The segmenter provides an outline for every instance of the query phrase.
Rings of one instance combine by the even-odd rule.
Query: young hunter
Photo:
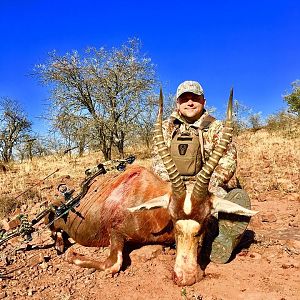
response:
[[[223,124],[207,113],[204,107],[206,102],[203,89],[199,83],[195,81],[185,81],[178,86],[176,94],[176,109],[171,115],[169,119],[163,122],[163,133],[166,145],[169,147],[171,155],[180,174],[185,181],[193,181],[196,174],[200,171],[203,164],[207,161],[213,150],[221,138],[222,134]],[[227,184],[234,174],[237,166],[237,155],[235,145],[230,142],[224,155],[220,160],[211,177],[209,187],[209,191],[214,194],[227,200],[232,201],[245,207],[250,209],[250,200],[246,192],[241,189],[234,189],[228,192]],[[212,244],[212,250],[209,258],[214,262],[219,263],[224,263],[228,262],[234,249],[237,245],[251,218],[248,217],[236,220],[232,217],[219,215],[218,222],[218,233]],[[163,180],[169,180],[168,174],[161,160],[155,146],[154,150],[153,169]]]

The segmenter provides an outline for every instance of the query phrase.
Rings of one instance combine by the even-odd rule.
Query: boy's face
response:
[[[205,102],[204,96],[202,95],[197,95],[190,92],[186,92],[179,96],[176,103],[177,108],[180,113],[188,122],[192,123],[199,119],[202,114],[204,108]]]

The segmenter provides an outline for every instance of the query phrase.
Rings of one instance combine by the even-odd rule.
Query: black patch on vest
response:
[[[193,138],[191,137],[178,137],[177,140],[180,141],[192,141]]]
[[[188,148],[188,144],[179,144],[178,146],[179,154],[181,155],[185,155],[186,152]]]

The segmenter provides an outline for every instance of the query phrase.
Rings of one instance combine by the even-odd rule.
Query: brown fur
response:
[[[163,208],[135,212],[133,213],[127,210],[127,208],[139,205],[151,199],[171,192],[170,184],[163,181],[153,173],[143,167],[133,166],[118,176],[110,179],[101,177],[96,178],[76,209],[77,214],[70,212],[66,220],[62,218],[55,221],[51,228],[53,232],[60,231],[64,232],[78,243],[84,246],[92,246],[101,247],[110,245],[111,250],[110,255],[105,262],[101,262],[80,256],[70,251],[67,254],[67,260],[81,266],[94,268],[102,270],[108,270],[111,268],[111,272],[118,272],[121,266],[120,252],[122,253],[125,242],[129,241],[136,243],[169,243],[174,242],[174,234],[171,226],[169,226],[172,221],[167,209]],[[48,216],[47,222],[54,216]]]

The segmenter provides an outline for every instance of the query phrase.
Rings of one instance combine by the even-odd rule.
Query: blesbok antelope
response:
[[[88,267],[115,273],[120,270],[123,260],[122,252],[126,242],[141,243],[172,243],[176,242],[176,258],[173,277],[176,284],[181,285],[191,285],[202,278],[203,272],[198,264],[197,258],[203,237],[207,229],[207,221],[211,215],[223,212],[251,216],[257,213],[241,206],[209,194],[208,187],[211,175],[231,139],[232,125],[232,91],[229,101],[227,112],[227,117],[222,138],[209,159],[198,174],[195,184],[186,186],[177,170],[162,136],[162,91],[160,91],[160,106],[155,129],[155,140],[158,150],[170,177],[170,182],[165,182],[152,172],[141,166],[132,166],[118,176],[109,180],[99,177],[95,179],[87,193],[83,198],[77,210],[77,214],[70,212],[67,219],[58,219],[51,226],[53,232],[63,232],[83,246],[101,247],[110,245],[110,256],[103,262],[77,254],[70,249],[65,253],[68,261],[82,267]]]

